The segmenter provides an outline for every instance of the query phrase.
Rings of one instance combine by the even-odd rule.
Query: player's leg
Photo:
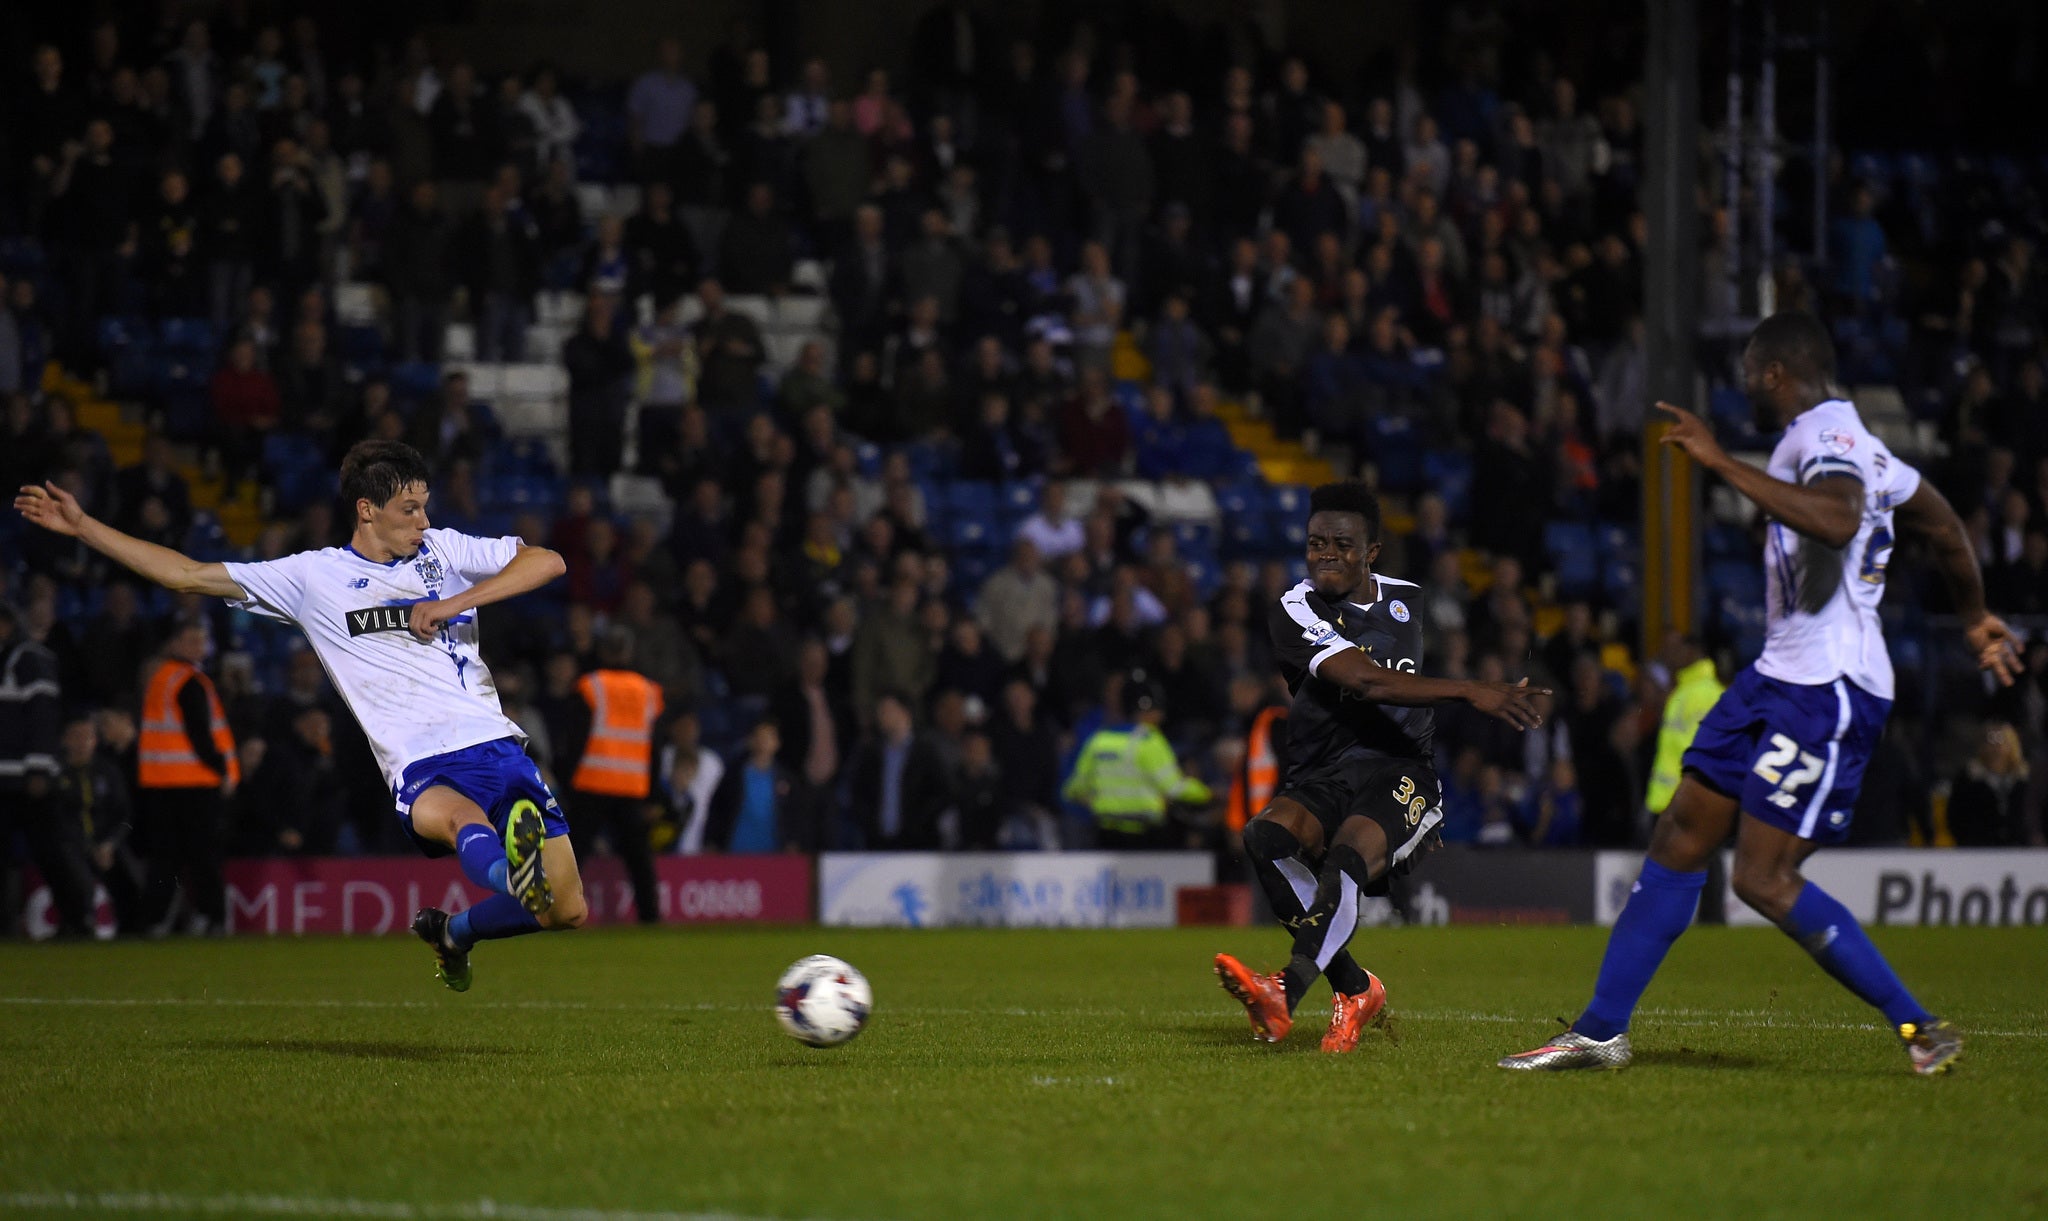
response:
[[[1321,819],[1293,797],[1278,796],[1247,825],[1241,837],[1243,847],[1278,922],[1292,934],[1314,900],[1318,885],[1318,868],[1325,851],[1325,834]],[[1323,972],[1341,992],[1350,984],[1363,991],[1369,976],[1346,951],[1339,951]]]
[[[1736,799],[1717,791],[1694,775],[1687,775],[1654,829],[1651,846],[1629,898],[1612,931],[1591,1002],[1572,1028],[1596,1040],[1608,1040],[1626,1030],[1636,1004],[1673,944],[1691,922],[1706,881],[1706,864],[1732,832],[1737,809]]]
[[[1950,1024],[1934,1016],[1912,995],[1848,909],[1819,886],[1803,877],[1799,867],[1819,846],[1774,823],[1745,813],[1738,838],[1732,882],[1737,896],[1799,943],[1827,973],[1872,1007],[1879,1010],[1909,1048],[1916,1072],[1942,1072],[1960,1056],[1961,1040]]]
[[[1534,1049],[1502,1058],[1498,1066],[1508,1069],[1620,1068],[1631,1058],[1626,1031],[1636,1005],[1672,945],[1690,923],[1706,881],[1706,863],[1733,832],[1740,796],[1751,779],[1775,686],[1750,668],[1740,673],[1703,720],[1683,759],[1684,777],[1653,831],[1650,850],[1634,887],[1611,932],[1591,1002],[1569,1030]]]
[[[1321,819],[1294,797],[1279,796],[1247,824],[1240,841],[1278,922],[1292,934],[1301,924],[1318,893],[1317,871],[1306,862],[1324,856],[1325,835]],[[1277,974],[1267,975],[1252,971],[1231,954],[1217,954],[1214,969],[1227,991],[1245,1005],[1258,1037],[1275,1042],[1291,1027],[1291,1013],[1299,997],[1289,995]],[[1370,976],[1341,948],[1324,968],[1336,987],[1348,983],[1362,990],[1370,986]]]
[[[510,938],[540,931],[544,925],[511,888],[515,882],[507,849],[514,823],[523,821],[523,811],[508,812],[506,834],[493,827],[485,810],[469,796],[450,785],[432,785],[415,795],[410,806],[410,824],[417,837],[440,846],[454,849],[470,882],[495,893],[465,911],[436,920],[432,908],[420,915],[428,924],[442,927],[422,929],[416,919],[415,931],[435,947],[442,960],[444,978],[459,991],[468,987],[467,953],[480,941]],[[537,869],[542,852],[537,845],[528,851]],[[537,825],[538,814],[529,816]]]
[[[1610,933],[1591,1002],[1566,1032],[1531,1050],[1502,1058],[1499,1068],[1536,1070],[1625,1067],[1632,1054],[1626,1035],[1635,1007],[1673,944],[1690,924],[1706,879],[1706,862],[1726,840],[1734,825],[1738,802],[1689,771],[1654,829],[1651,847],[1627,902]]]
[[[550,931],[563,931],[579,928],[586,922],[588,911],[576,855],[570,836],[564,827],[563,833],[546,837],[541,850],[543,865],[551,882],[552,902],[538,917],[539,926]]]
[[[1244,850],[1279,922],[1290,930],[1298,924],[1314,896],[1314,875],[1299,858],[1304,852],[1321,850],[1324,839],[1321,823],[1313,813],[1293,797],[1275,797],[1261,813],[1249,821],[1240,837]],[[1256,1038],[1275,1043],[1292,1028],[1292,1008],[1278,976],[1255,972],[1230,953],[1218,953],[1214,960],[1214,971],[1225,990],[1244,1005]]]
[[[1290,1009],[1298,1005],[1307,990],[1345,948],[1356,929],[1361,892],[1387,869],[1390,849],[1386,833],[1376,820],[1360,814],[1345,818],[1324,855],[1305,914],[1293,927],[1294,939],[1290,961],[1281,974]]]

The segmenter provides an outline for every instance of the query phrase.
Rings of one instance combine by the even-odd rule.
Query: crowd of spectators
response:
[[[1641,836],[1643,780],[1679,642],[1639,657],[1628,581],[1560,582],[1545,523],[1634,523],[1645,390],[1637,83],[1627,75],[1500,67],[1520,32],[1496,13],[1444,47],[1338,78],[1235,18],[1209,33],[1217,55],[1177,60],[1104,27],[1003,32],[968,7],[942,3],[917,27],[906,77],[879,67],[847,80],[822,58],[782,64],[740,32],[693,75],[674,36],[632,82],[572,82],[547,64],[491,77],[417,37],[358,64],[332,58],[317,24],[102,23],[81,46],[39,46],[13,87],[0,226],[15,253],[0,300],[0,483],[56,477],[125,529],[176,546],[195,537],[186,457],[234,485],[258,481],[273,511],[256,556],[339,543],[332,506],[280,485],[264,456],[273,436],[304,438],[327,462],[364,436],[410,440],[437,466],[436,524],[509,531],[563,552],[570,572],[555,588],[490,611],[485,646],[507,709],[558,777],[578,678],[616,625],[674,712],[661,729],[666,842],[717,851],[750,777],[773,776],[780,847],[1025,847],[1085,841],[1057,788],[1076,735],[1123,716],[1121,689],[1141,670],[1186,766],[1227,786],[1251,716],[1277,698],[1264,609],[1295,578],[1289,542],[1242,546],[1156,516],[1118,483],[1252,480],[1218,413],[1235,402],[1379,482],[1395,526],[1379,565],[1424,585],[1428,672],[1553,685],[1558,713],[1528,736],[1449,710],[1437,746],[1451,840],[1624,845]],[[201,613],[213,624],[221,690],[253,778],[234,808],[239,851],[402,849],[376,770],[309,653],[275,650],[247,618],[132,588],[80,547],[4,536],[23,635],[53,651],[68,708],[132,708],[137,668],[174,614]],[[1919,326],[1982,350],[1948,418],[1959,455],[1982,450],[1986,493],[1969,499],[2001,605],[2047,610],[2039,276],[2017,236]],[[120,470],[63,396],[38,392],[45,361],[102,369],[108,317],[207,325],[199,427],[151,434],[141,464]],[[482,493],[514,449],[453,364],[424,384],[399,370],[441,360],[450,321],[467,321],[479,360],[559,362],[569,382],[566,493],[509,511]],[[1028,490],[1005,546],[964,553],[940,490],[957,478]],[[830,323],[783,368],[736,298],[815,293],[828,302]],[[664,488],[672,514],[615,511],[605,480],[628,459]],[[1886,257],[1872,201],[1847,197],[1845,266]],[[532,349],[537,292],[584,303],[560,350]],[[380,325],[366,338],[335,320],[341,283],[377,285]],[[631,212],[585,215],[579,181],[638,187]],[[2038,755],[2042,700],[2035,682],[2012,714]],[[168,421],[161,388],[136,396]]]

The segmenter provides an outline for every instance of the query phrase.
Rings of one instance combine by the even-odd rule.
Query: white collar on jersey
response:
[[[1835,407],[1848,408],[1853,414],[1857,409],[1852,401],[1845,398],[1830,398],[1812,406],[1789,421],[1785,427],[1788,431],[1803,420]]]
[[[1396,578],[1388,578],[1375,573],[1372,577],[1374,600],[1369,603],[1352,602],[1348,604],[1361,611],[1368,611],[1390,596],[1385,587],[1387,585],[1409,587],[1414,587],[1413,583]]]

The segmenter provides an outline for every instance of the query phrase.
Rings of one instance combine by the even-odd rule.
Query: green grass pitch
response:
[[[1966,1028],[1966,1060],[1946,1079],[1915,1079],[1890,1035],[1774,930],[1698,929],[1682,941],[1644,1002],[1633,1069],[1617,1074],[1507,1075],[1492,1062],[1545,1036],[1585,998],[1604,939],[1599,928],[1458,928],[1361,931],[1353,950],[1389,984],[1393,1022],[1344,1059],[1317,1053],[1328,995],[1319,987],[1286,1044],[1259,1046],[1208,970],[1216,949],[1269,965],[1285,948],[1276,930],[1057,931],[609,930],[482,947],[474,991],[457,997],[435,983],[425,949],[408,940],[255,940],[0,948],[0,1215],[341,1215],[607,1221],[637,1215],[825,1218],[1786,1216],[2011,1217],[2048,1215],[2048,929],[1880,930],[1877,940],[1923,998]],[[769,1009],[775,977],[808,952],[840,954],[868,973],[878,997],[872,1026],[848,1047],[812,1051],[782,1036]]]

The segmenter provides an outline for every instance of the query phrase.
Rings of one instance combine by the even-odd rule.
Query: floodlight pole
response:
[[[1643,260],[1648,389],[1652,399],[1703,407],[1698,401],[1697,350],[1700,311],[1698,218],[1699,44],[1696,0],[1648,0],[1644,197],[1650,244]],[[1667,629],[1694,630],[1696,620],[1698,483],[1675,450],[1655,443],[1659,429],[1645,428],[1643,631],[1644,656],[1654,655]]]

